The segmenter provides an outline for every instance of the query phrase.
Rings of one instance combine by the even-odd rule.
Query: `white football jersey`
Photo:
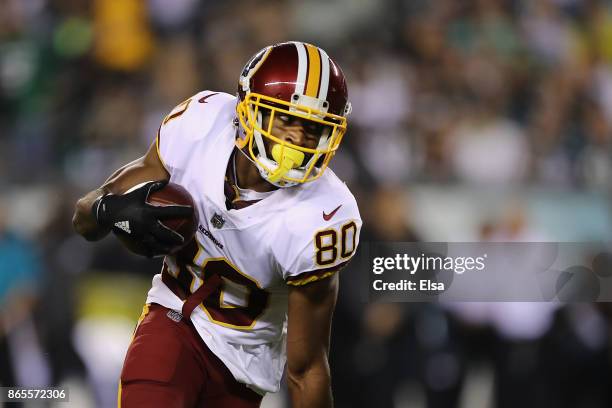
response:
[[[228,94],[205,91],[199,93],[176,107],[163,121],[157,139],[158,154],[171,176],[170,181],[186,188],[194,199],[199,220],[199,226],[194,241],[177,255],[165,257],[163,273],[168,274],[188,293],[196,291],[210,275],[218,274],[224,283],[193,311],[191,319],[205,343],[224,363],[238,381],[261,393],[278,391],[286,359],[285,342],[289,285],[302,285],[328,276],[342,267],[354,254],[358,244],[361,221],[356,201],[346,185],[329,169],[316,181],[294,187],[276,190],[261,200],[245,208],[227,210],[224,190],[226,170],[233,151],[236,131],[234,124],[236,98]],[[159,273],[154,278],[147,300],[181,312],[183,302],[163,282]]]

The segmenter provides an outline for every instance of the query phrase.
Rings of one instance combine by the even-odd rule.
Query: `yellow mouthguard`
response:
[[[294,149],[278,144],[275,144],[272,148],[272,158],[280,165],[274,172],[269,175],[269,180],[273,182],[279,181],[288,171],[301,165],[304,159],[304,153]]]

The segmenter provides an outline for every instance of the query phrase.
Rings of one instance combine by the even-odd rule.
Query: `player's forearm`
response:
[[[293,408],[331,408],[333,404],[331,389],[331,380],[328,365],[326,361],[304,371],[297,371],[288,370],[288,384]]]
[[[155,161],[156,156],[151,157],[155,153],[150,151],[145,157],[136,160],[115,171],[106,181],[101,187],[89,193],[78,200],[73,218],[73,224],[75,231],[91,242],[101,239],[111,231],[108,227],[101,227],[97,222],[96,218],[93,213],[92,207],[97,198],[104,194],[110,193],[117,194],[121,194],[136,185],[147,181],[162,180],[166,180],[170,177],[159,162]]]
[[[108,193],[119,193],[119,186],[115,186],[115,181],[120,181],[122,177],[125,178],[124,174],[134,163],[130,163],[114,172],[101,187],[89,193],[77,201],[74,215],[72,220],[75,231],[89,241],[96,241],[101,239],[109,233],[111,229],[102,227],[98,224],[92,210],[93,203],[101,196]]]

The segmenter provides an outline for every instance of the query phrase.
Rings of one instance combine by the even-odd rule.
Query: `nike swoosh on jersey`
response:
[[[329,221],[336,213],[340,208],[343,205],[339,205],[338,207],[333,210],[333,211],[328,214],[325,214],[324,210],[323,212],[323,218],[325,221]]]
[[[207,103],[207,101],[206,100],[211,97],[218,94],[218,92],[214,93],[212,93],[205,96],[204,96],[197,101],[200,103]]]

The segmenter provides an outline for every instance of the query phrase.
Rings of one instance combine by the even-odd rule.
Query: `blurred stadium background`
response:
[[[130,255],[112,237],[93,245],[74,235],[70,221],[76,197],[100,184],[111,171],[141,155],[153,140],[160,119],[175,105],[202,88],[235,93],[239,71],[250,55],[269,43],[295,39],[313,42],[325,48],[345,70],[354,109],[344,144],[331,166],[357,194],[364,220],[363,240],[414,241],[610,241],[612,233],[610,190],[612,183],[612,9],[609,1],[583,0],[331,0],[287,1],[107,0],[0,0],[0,386],[69,386],[73,407],[114,407],[118,372],[152,276],[160,264]],[[359,301],[350,268],[342,272],[341,294],[334,322],[331,359],[336,407],[612,407],[611,315],[605,305],[583,303],[557,307],[539,303],[454,304],[367,304]],[[283,393],[266,398],[265,408],[287,406]]]

